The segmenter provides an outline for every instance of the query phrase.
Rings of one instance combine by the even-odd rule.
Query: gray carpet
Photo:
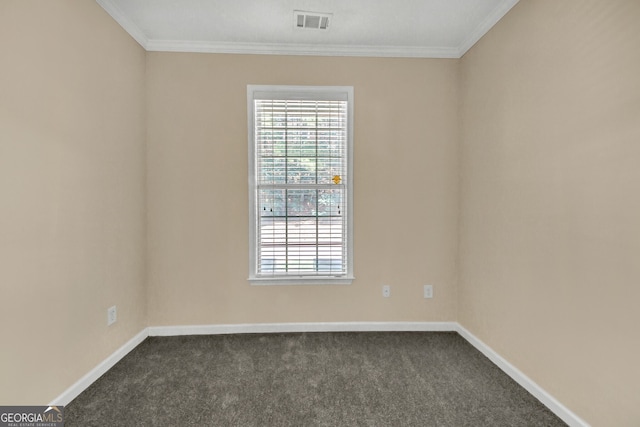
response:
[[[149,337],[65,408],[65,426],[364,426],[565,426],[562,421],[456,333],[311,333],[162,337]]]

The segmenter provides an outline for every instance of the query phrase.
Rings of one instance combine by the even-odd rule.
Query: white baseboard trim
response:
[[[82,392],[86,389],[101,376],[114,366],[120,360],[147,338],[148,334],[148,328],[145,328],[103,361],[79,380],[52,401],[48,406],[65,406],[78,396]]]
[[[456,331],[466,340],[495,364],[504,372],[545,405],[551,411],[571,427],[590,427],[587,423],[563,405],[536,383],[523,373],[483,342],[462,326],[456,323],[457,328]]]
[[[539,400],[554,413],[571,427],[591,427],[587,423],[563,405],[532,380],[457,322],[318,322],[314,323],[275,323],[163,326],[149,327],[144,329],[65,391],[48,404],[65,406],[149,336],[219,335],[226,334],[259,333],[337,332],[456,332],[499,367],[504,372]]]
[[[432,331],[456,331],[457,323],[453,322],[317,322],[315,323],[273,323],[239,324],[202,325],[180,326],[161,326],[148,328],[149,336],[211,335],[249,333],[281,333],[314,332],[382,332],[419,331],[423,332]]]

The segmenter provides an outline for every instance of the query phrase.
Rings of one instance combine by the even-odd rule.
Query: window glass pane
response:
[[[316,134],[315,129],[307,130],[302,130],[294,129],[296,130],[287,129],[287,156],[298,157],[314,157],[316,154]]]
[[[318,194],[317,198],[318,202],[318,216],[337,216],[342,214],[344,207],[342,199],[343,193],[343,189],[337,189],[335,190],[318,190]]]
[[[333,137],[333,131],[319,129],[317,132],[317,155],[320,157],[327,157],[335,154],[335,149],[333,152],[331,149],[332,145],[337,143],[341,146],[340,141]],[[342,157],[342,152],[340,152],[339,156]]]
[[[254,100],[254,161],[256,177],[255,185],[256,195],[253,212],[257,213],[255,233],[255,274],[266,276],[295,276],[342,275],[347,274],[347,236],[345,208],[347,181],[347,101],[263,99],[266,92],[261,92],[260,99]]]
[[[339,245],[335,249],[340,253],[342,249],[343,227],[342,229],[343,221],[342,216],[335,216],[333,217],[318,217],[318,242],[330,249],[335,245]]]
[[[259,175],[258,179],[261,184],[284,184],[286,181],[286,160],[283,158],[270,158],[262,158],[259,169]]]
[[[287,184],[312,184],[316,183],[316,158],[287,158]]]
[[[260,217],[271,217],[275,216],[284,217],[286,214],[286,205],[285,190],[261,189],[258,193],[259,213]]]
[[[315,271],[316,247],[317,240],[316,229],[316,218],[289,218],[287,225],[287,264],[289,271],[298,273]]]
[[[316,212],[316,208],[317,190],[311,189],[299,190],[287,190],[287,215],[296,217],[299,216],[315,216]]]
[[[337,217],[318,217],[318,266],[322,265],[325,270],[329,269],[333,272],[343,272],[346,268],[346,261],[343,256],[344,252],[344,240],[343,219],[341,215]]]
[[[258,132],[256,141],[257,145],[258,155],[259,157],[268,156],[276,156],[281,157],[286,155],[286,129],[263,129]]]
[[[260,233],[258,238],[259,244],[259,255],[258,272],[263,273],[279,273],[286,272],[286,220],[281,217],[265,217],[260,218]]]
[[[343,160],[340,158],[318,158],[316,162],[317,164],[317,184],[340,184],[344,180],[343,165]]]

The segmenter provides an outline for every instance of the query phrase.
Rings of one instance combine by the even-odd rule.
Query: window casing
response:
[[[255,284],[349,284],[353,279],[353,202],[353,176],[352,172],[353,138],[353,87],[281,86],[259,86],[249,85],[247,89],[249,136],[250,268],[249,280]]]

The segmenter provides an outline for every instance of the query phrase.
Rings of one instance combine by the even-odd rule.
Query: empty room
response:
[[[0,0],[0,427],[38,420],[66,426],[191,425],[640,426],[640,294],[640,0],[601,0],[286,0]]]

